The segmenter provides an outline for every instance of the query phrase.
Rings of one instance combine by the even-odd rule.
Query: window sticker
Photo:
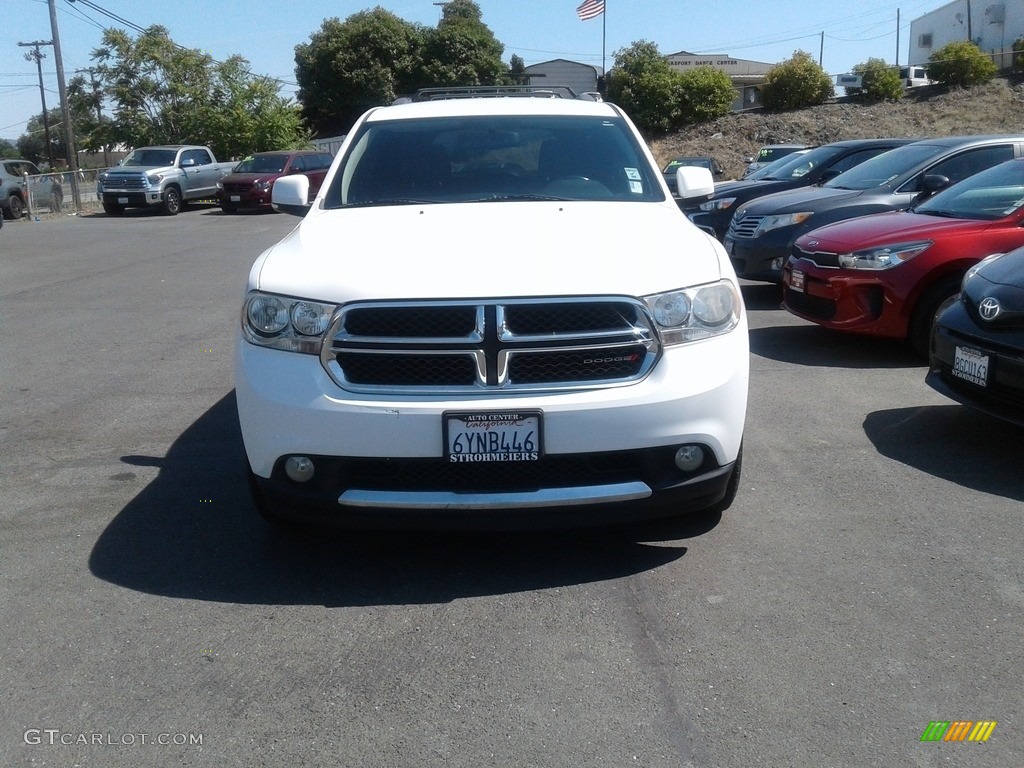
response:
[[[641,176],[639,171],[637,168],[625,167],[625,172],[627,179],[637,181],[641,180]]]
[[[631,192],[635,194],[643,194],[643,185],[641,181],[629,181]]]

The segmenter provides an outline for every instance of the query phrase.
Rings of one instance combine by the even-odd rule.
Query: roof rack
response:
[[[421,88],[411,96],[397,98],[392,104],[398,104],[425,101],[470,98],[519,97],[599,100],[594,98],[595,94],[591,93],[577,95],[570,87],[561,86],[507,85],[509,86],[477,86]]]

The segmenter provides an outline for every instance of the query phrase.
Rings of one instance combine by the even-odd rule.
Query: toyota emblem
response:
[[[982,319],[988,321],[992,321],[1001,313],[1001,307],[997,299],[991,297],[987,297],[980,302],[979,307],[979,313]]]

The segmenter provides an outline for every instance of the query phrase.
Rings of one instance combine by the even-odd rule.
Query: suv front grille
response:
[[[746,215],[742,217],[733,217],[729,227],[727,236],[735,239],[739,238],[750,239],[754,237],[757,229],[765,217],[760,215]]]
[[[348,390],[366,392],[467,392],[568,389],[575,387],[627,383],[644,377],[654,365],[661,347],[646,307],[638,300],[618,298],[500,300],[491,302],[378,302],[345,306],[332,323],[320,359],[338,386]]]

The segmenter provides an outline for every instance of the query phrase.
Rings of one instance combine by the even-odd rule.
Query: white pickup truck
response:
[[[746,315],[738,283],[723,246],[684,217],[639,133],[625,114],[612,104],[575,99],[502,97],[433,99],[373,109],[354,125],[312,206],[307,205],[308,178],[292,175],[274,183],[274,207],[305,216],[290,235],[258,257],[250,272],[236,346],[237,405],[256,506],[265,516],[353,527],[540,527],[621,522],[641,517],[722,511],[737,493],[747,398],[749,357]],[[714,182],[705,168],[682,167],[675,180],[682,197],[711,194]]]
[[[169,145],[136,148],[117,166],[98,174],[97,193],[107,214],[113,216],[120,215],[127,208],[157,206],[166,215],[176,215],[191,201],[215,198],[217,183],[233,169],[235,162],[218,163],[209,147],[189,145]]]

